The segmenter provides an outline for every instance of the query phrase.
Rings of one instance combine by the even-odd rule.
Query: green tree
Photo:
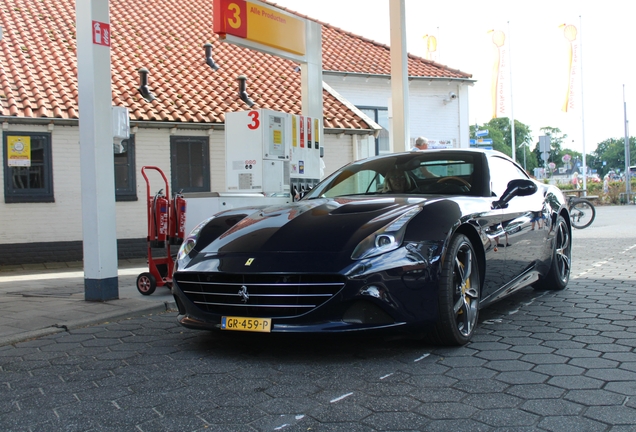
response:
[[[489,131],[489,136],[493,141],[493,149],[501,152],[509,156],[512,156],[512,145],[510,119],[505,117],[491,119],[488,123],[481,126],[475,125],[470,127],[471,138],[475,138],[475,133],[477,129],[483,130],[484,129]],[[536,162],[527,157],[529,154],[528,147],[532,140],[531,129],[525,124],[515,120],[515,139],[516,159],[523,167],[524,161],[524,152],[526,155],[526,167],[531,172],[533,168],[537,166]]]
[[[589,166],[598,171],[599,175],[603,176],[611,170],[622,173],[625,169],[625,138],[618,139],[610,138],[598,144],[596,149],[589,157],[586,161]],[[630,153],[630,163],[636,166],[636,137],[629,137]]]
[[[568,135],[564,133],[558,128],[548,126],[540,128],[540,130],[543,136],[548,136],[550,139],[550,153],[548,162],[553,162],[558,166],[563,164],[562,158],[567,154],[571,156],[571,163],[574,164],[582,162],[582,154],[573,150],[563,148],[563,144],[568,136]],[[544,166],[544,162],[541,158],[541,154],[538,141],[535,145],[533,152],[539,166]]]
[[[542,136],[548,136],[550,139],[550,154],[548,162],[552,162],[557,163],[562,155],[562,147],[563,141],[567,138],[567,134],[562,133],[562,131],[558,128],[557,128],[547,126],[540,128]],[[540,154],[539,143],[537,142],[533,151],[536,155],[538,160],[541,161],[541,165],[543,165],[543,159],[541,159]]]
[[[510,155],[510,150],[508,147],[508,152],[506,153],[503,134],[502,135],[501,131],[488,125],[489,124],[485,124],[480,126],[476,125],[470,126],[470,137],[473,139],[477,139],[476,134],[476,130],[488,130],[488,138],[492,139],[493,143],[492,145],[493,149]]]

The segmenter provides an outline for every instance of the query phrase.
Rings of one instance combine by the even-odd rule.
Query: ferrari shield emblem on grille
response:
[[[243,303],[247,303],[249,299],[249,294],[246,286],[242,286],[238,292],[238,294],[241,298],[243,302]]]
[[[245,266],[250,266],[254,260],[254,258],[250,258],[245,262]]]

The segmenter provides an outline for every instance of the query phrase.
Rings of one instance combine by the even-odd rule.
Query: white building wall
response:
[[[436,81],[410,80],[409,85],[409,134],[412,145],[418,136],[425,136],[435,143],[444,143],[449,142],[455,147],[469,147],[468,135],[469,131],[469,124],[467,104],[468,100],[468,85],[459,83],[455,81]],[[390,108],[391,88],[389,80],[384,78],[357,76],[346,76],[343,80],[342,76],[325,75],[323,80],[344,97],[359,107]],[[458,97],[452,100],[448,97],[451,92],[455,93]]]
[[[143,166],[155,166],[162,170],[168,179],[170,179],[170,134],[169,129],[151,128],[138,128],[135,137],[136,165],[138,192],[138,196],[146,195],[145,183],[140,171]],[[151,179],[152,184],[156,183]]]
[[[30,241],[37,242],[51,241],[60,239],[60,233],[72,240],[80,240],[82,236],[82,205],[80,163],[79,129],[71,126],[55,126],[51,134],[52,140],[52,152],[53,162],[52,166],[54,195],[55,202],[48,213],[46,209],[40,212],[29,212],[26,220],[35,231]],[[38,221],[43,215],[46,219],[42,225]],[[19,205],[29,207],[26,202]],[[47,204],[40,204],[46,208]]]
[[[343,80],[343,77],[334,75],[323,75],[323,80],[345,98],[357,106],[383,107],[385,108],[389,107],[388,101],[391,97],[391,86],[389,79],[379,78],[367,78],[359,76],[346,76]]]
[[[210,134],[210,158],[211,192],[222,192],[226,190],[225,163],[225,133],[224,129],[219,131],[215,131]]]
[[[135,136],[135,152],[137,195],[138,201],[116,202],[117,233],[118,239],[137,238],[146,237],[147,229],[147,199],[148,191],[146,182],[142,176],[141,169],[145,166],[154,166],[160,169],[166,177],[170,187],[170,149],[169,130],[156,128],[139,128]],[[149,181],[150,189],[150,195],[154,196],[160,189],[165,189],[165,183],[159,172],[149,169],[145,171]]]
[[[0,243],[20,243],[43,242],[58,240],[68,241],[82,239],[79,155],[79,131],[77,127],[68,127],[56,126],[52,132],[52,153],[53,187],[55,203],[17,203],[5,204],[4,199],[4,186],[2,190],[2,201],[0,205]],[[18,125],[9,125],[9,129],[3,133],[28,132],[39,132],[46,133],[50,132],[46,126]]]
[[[325,134],[324,140],[324,155],[323,160],[325,164],[324,175],[325,177],[344,165],[352,161],[353,161],[353,149],[352,140],[355,139],[352,135],[343,135]]]

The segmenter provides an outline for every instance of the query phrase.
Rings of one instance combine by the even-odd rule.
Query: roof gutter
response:
[[[39,117],[29,117],[7,116],[0,116],[0,123],[22,124],[37,125],[42,125],[46,126],[51,124],[63,126],[78,126],[79,122],[78,119],[63,119],[59,118]]]
[[[167,129],[196,130],[217,131],[225,131],[225,123],[191,123],[177,122],[155,121],[146,121],[130,120],[130,127]],[[50,126],[79,126],[79,119],[72,119],[32,117],[0,116],[0,123],[27,125]],[[375,134],[376,130],[335,128],[324,128],[325,133],[330,134],[365,135]]]
[[[391,79],[391,75],[353,72],[329,71],[323,69],[323,75],[331,75],[345,78],[349,76],[354,77],[367,79],[372,78]],[[431,82],[435,81],[444,82],[453,82],[466,83],[472,85],[477,81],[469,78],[451,77],[437,77],[415,76],[409,76],[408,81],[425,81]]]
[[[130,127],[159,128],[167,128],[171,129],[176,127],[181,129],[216,130],[224,130],[224,123],[192,123],[176,122],[154,121],[142,121],[130,119]],[[0,116],[0,123],[39,125],[79,126],[79,119],[49,118],[51,117],[28,117],[6,116]]]

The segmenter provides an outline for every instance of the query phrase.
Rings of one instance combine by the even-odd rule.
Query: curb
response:
[[[66,331],[98,325],[130,318],[133,318],[158,313],[162,313],[176,311],[177,307],[175,301],[167,301],[160,304],[153,304],[146,307],[141,307],[123,312],[117,311],[110,313],[103,313],[96,317],[79,320],[73,320],[56,324],[42,329],[28,331],[4,337],[0,337],[0,347],[14,344]]]
[[[20,333],[5,337],[0,338],[0,347],[26,341],[31,339],[35,339],[64,331],[64,328],[54,327],[47,327],[47,328]]]

